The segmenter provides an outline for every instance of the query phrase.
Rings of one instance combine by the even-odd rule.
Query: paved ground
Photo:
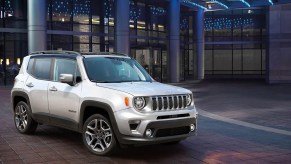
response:
[[[10,107],[9,89],[0,86],[0,160],[4,163],[291,163],[291,132],[290,128],[291,108],[291,85],[267,85],[263,82],[251,81],[244,82],[234,81],[223,82],[217,81],[208,81],[198,84],[179,84],[193,90],[196,104],[201,114],[199,116],[199,129],[198,136],[190,138],[177,145],[158,145],[123,149],[113,156],[109,157],[103,157],[95,156],[89,153],[82,144],[80,134],[58,128],[43,125],[38,128],[35,135],[22,135],[16,132],[13,122],[12,114]],[[287,132],[283,135],[281,132]],[[261,128],[253,128],[258,126]]]
[[[287,84],[279,85],[271,85],[267,84],[263,81],[248,80],[248,81],[229,80],[227,81],[209,80],[198,85],[188,84],[178,84],[192,90],[195,96],[195,103],[198,108],[225,117],[243,121],[265,126],[277,128],[291,131],[291,85]]]

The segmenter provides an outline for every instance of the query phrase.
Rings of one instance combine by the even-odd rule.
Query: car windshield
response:
[[[130,82],[151,82],[152,80],[150,76],[140,64],[133,59],[129,58],[113,57],[88,57],[83,59],[87,74],[90,80],[94,82],[103,83],[109,83]]]

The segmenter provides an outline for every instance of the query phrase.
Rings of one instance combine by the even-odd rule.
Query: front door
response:
[[[48,89],[48,94],[49,108],[51,116],[51,123],[60,126],[71,129],[77,129],[78,125],[79,105],[81,90],[82,85],[79,83],[71,85],[65,83],[61,83],[59,78],[61,74],[70,74],[74,75],[75,80],[77,76],[79,76],[77,65],[75,60],[63,58],[56,58],[54,64],[53,81],[49,84]]]

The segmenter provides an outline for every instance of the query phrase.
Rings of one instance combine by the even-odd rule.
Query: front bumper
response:
[[[196,134],[197,130],[197,113],[195,109],[189,110],[169,111],[165,112],[143,113],[138,112],[133,109],[129,109],[121,111],[115,113],[115,116],[119,132],[117,136],[120,143],[125,144],[131,144],[135,145],[140,144],[151,144],[176,141],[182,140],[188,137]],[[152,135],[147,137],[146,133],[146,129],[151,129]],[[138,126],[130,126],[131,122],[136,122]],[[195,130],[191,131],[190,126],[191,124],[195,126]]]
[[[185,119],[176,120],[162,121],[158,121],[152,122],[148,124],[147,129],[152,129],[153,131],[153,135],[149,137],[148,138],[145,134],[141,137],[131,136],[122,135],[118,137],[120,142],[123,144],[131,144],[135,145],[144,144],[155,144],[169,142],[182,140],[194,135],[196,135],[197,131],[197,119],[195,118],[189,118]],[[194,124],[196,128],[195,129],[194,131],[190,131],[190,124]],[[188,131],[187,129],[188,126]]]

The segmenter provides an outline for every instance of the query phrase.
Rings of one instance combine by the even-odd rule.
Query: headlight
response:
[[[187,106],[190,106],[192,102],[192,95],[190,94],[188,94],[186,98],[186,102]]]
[[[133,103],[134,107],[138,110],[141,110],[145,107],[146,103],[145,98],[143,97],[135,97],[133,101]]]

